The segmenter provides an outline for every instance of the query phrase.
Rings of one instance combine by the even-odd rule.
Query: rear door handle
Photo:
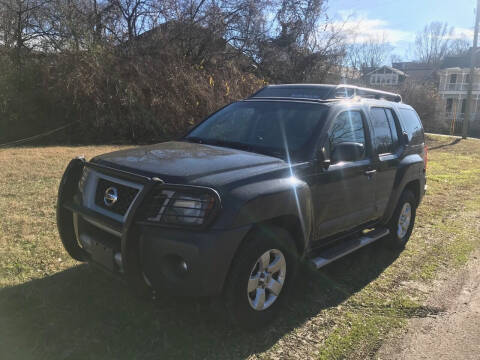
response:
[[[371,176],[375,174],[377,170],[373,169],[375,170],[368,170],[363,173],[367,176]]]

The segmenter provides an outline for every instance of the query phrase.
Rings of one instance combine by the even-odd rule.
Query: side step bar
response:
[[[309,259],[314,265],[317,269],[321,268],[334,261],[349,254],[386,236],[390,233],[389,229],[381,228],[373,230],[359,238],[352,239],[335,246],[324,251],[320,253],[316,257]]]

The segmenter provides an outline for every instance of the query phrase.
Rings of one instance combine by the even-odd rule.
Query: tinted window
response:
[[[347,111],[340,114],[334,121],[329,131],[328,152],[332,154],[337,144],[347,142],[356,142],[366,145],[365,139],[365,135],[362,116],[360,112],[356,111]]]
[[[416,112],[410,109],[400,109],[400,113],[402,116],[402,121],[404,130],[408,135],[409,143],[414,144],[412,145],[424,143],[424,137],[422,125],[420,120]]]
[[[314,135],[317,129],[324,124],[327,107],[319,104],[305,103],[257,101],[255,102],[241,102],[230,105],[214,114],[189,133],[185,138],[207,144],[238,148],[260,152],[276,154],[284,153],[287,148],[291,154],[301,150]]]
[[[398,120],[395,114],[392,109],[385,109],[389,123],[392,135],[393,144],[393,148],[395,151],[398,147],[398,128],[397,123],[398,125]]]
[[[248,136],[248,132],[254,125],[253,108],[240,108],[236,111],[229,114],[231,115],[227,117],[221,117],[209,128],[209,134],[220,139],[227,139],[238,142]]]
[[[371,108],[372,118],[372,123],[374,135],[374,144],[377,154],[393,153],[395,149],[392,136],[392,132],[389,123],[385,109],[381,108]]]

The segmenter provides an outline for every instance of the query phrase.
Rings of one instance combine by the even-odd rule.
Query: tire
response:
[[[403,249],[410,238],[414,226],[416,215],[416,210],[418,202],[412,191],[408,190],[404,190],[397,204],[397,206],[388,225],[390,231],[390,235],[388,238],[388,247],[395,249]]]
[[[85,161],[83,158],[75,158],[70,161],[62,177],[58,190],[56,216],[58,232],[63,245],[68,254],[74,259],[78,261],[84,262],[89,259],[89,255],[79,244],[76,238],[73,221],[73,217],[72,212],[62,207],[64,203],[72,200],[76,191],[78,182],[82,174]]]
[[[228,315],[235,325],[245,329],[252,330],[265,327],[278,316],[288,296],[298,268],[298,254],[293,239],[287,231],[276,227],[269,227],[255,230],[250,234],[235,256],[225,287],[224,300]],[[274,272],[278,269],[282,269],[282,255],[284,260],[285,271],[282,277],[282,270]],[[268,261],[267,271],[262,271],[265,265]],[[277,286],[283,278],[283,286]],[[249,294],[249,285],[252,289]],[[264,296],[262,296],[262,287]],[[264,301],[262,306],[262,297]]]

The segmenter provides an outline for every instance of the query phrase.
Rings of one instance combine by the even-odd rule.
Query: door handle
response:
[[[363,173],[367,176],[371,176],[375,174],[377,170],[373,169],[374,170],[368,170]]]

